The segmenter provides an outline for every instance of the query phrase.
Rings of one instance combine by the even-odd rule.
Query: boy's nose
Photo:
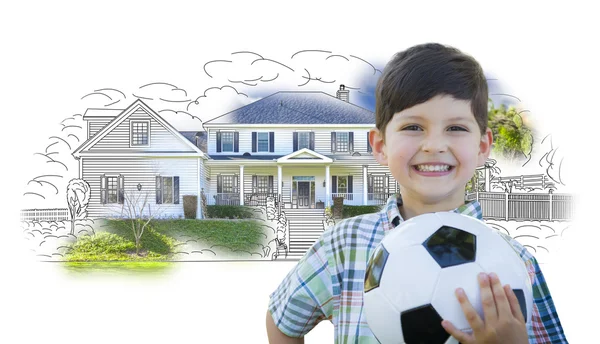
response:
[[[423,140],[422,146],[422,150],[426,152],[433,153],[444,152],[447,150],[447,146],[448,146],[446,141],[443,137],[431,135],[427,137]]]

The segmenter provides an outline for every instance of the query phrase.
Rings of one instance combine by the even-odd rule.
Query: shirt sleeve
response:
[[[277,327],[286,335],[292,337],[303,337],[322,320],[330,318],[332,314],[332,292],[331,275],[322,236],[307,252],[294,268],[289,272],[275,291],[270,295],[269,310]]]
[[[533,301],[533,308],[531,326],[528,326],[529,339],[530,343],[540,344],[545,343],[568,343],[567,341],[548,287],[540,267],[535,257],[523,246],[515,240],[511,238],[509,240],[524,262],[530,277],[532,283]]]

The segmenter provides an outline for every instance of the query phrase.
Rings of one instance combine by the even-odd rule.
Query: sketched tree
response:
[[[85,180],[76,178],[69,181],[67,188],[67,201],[71,217],[71,230],[70,234],[74,236],[75,224],[75,219],[82,219],[87,217],[87,208],[90,198],[90,186]]]
[[[149,192],[145,192],[140,190],[129,190],[123,192],[123,203],[121,209],[122,217],[128,218],[131,222],[131,228],[135,239],[136,251],[136,255],[140,255],[141,239],[145,231],[152,219],[153,219],[161,215],[162,208],[158,206],[153,214],[149,199],[151,199]]]

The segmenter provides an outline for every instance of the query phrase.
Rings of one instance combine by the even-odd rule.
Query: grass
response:
[[[137,273],[149,273],[153,274],[159,272],[167,271],[171,269],[174,263],[170,262],[144,261],[98,261],[96,262],[66,262],[65,265],[68,271],[76,273],[102,272],[103,273],[107,272],[126,273],[132,272]]]
[[[210,220],[178,219],[176,220],[153,220],[142,235],[140,255],[135,255],[135,243],[130,220],[106,220],[96,235],[80,237],[66,257],[68,268],[89,270],[102,269],[129,269],[133,271],[162,270],[170,266],[167,261],[173,259],[173,254],[177,252],[177,246],[188,240],[194,241],[207,248],[219,247],[222,251],[229,252],[244,251],[253,252],[264,243],[267,236],[259,222],[251,220],[230,221]]]

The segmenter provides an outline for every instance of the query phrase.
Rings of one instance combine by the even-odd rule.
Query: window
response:
[[[179,177],[175,176],[156,176],[156,204],[179,204]]]
[[[150,121],[131,121],[131,146],[147,146],[149,143],[149,129]]]
[[[336,135],[336,151],[341,152],[345,152],[349,151],[349,137],[348,132],[337,132]]]
[[[386,188],[387,180],[387,176],[383,175],[371,175],[369,178],[369,183],[368,188],[369,186],[368,194],[369,192],[368,199],[371,200],[387,200],[387,192]]]
[[[102,204],[124,204],[124,175],[106,175],[102,174],[100,177],[100,199]]]
[[[238,192],[236,183],[234,183],[234,175],[223,175],[222,177],[222,181],[221,185],[222,193],[236,193]]]
[[[305,148],[309,148],[310,150],[310,132],[298,132],[298,150]]]
[[[221,138],[222,152],[233,152],[234,150],[234,132],[222,132],[221,134]]]
[[[114,177],[106,177],[107,194],[107,198],[106,203],[118,203],[118,181],[116,176]]]
[[[340,193],[348,193],[348,189],[347,176],[338,176],[337,181],[337,192]]]
[[[270,187],[269,180],[268,176],[257,176],[257,189],[258,193],[269,193],[270,191]]]
[[[269,150],[269,133],[267,132],[259,132],[257,134],[258,148],[258,152],[268,152]]]

